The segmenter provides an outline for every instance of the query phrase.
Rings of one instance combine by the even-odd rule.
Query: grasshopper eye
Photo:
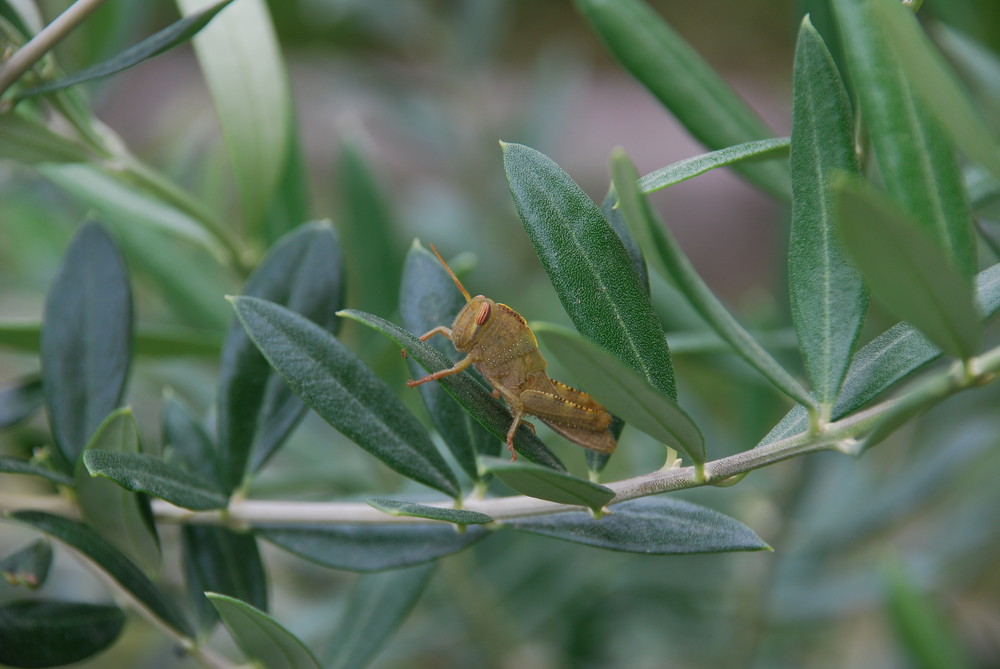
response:
[[[486,322],[490,315],[491,310],[491,306],[488,302],[484,302],[480,307],[477,313],[475,320],[476,325],[481,326]]]

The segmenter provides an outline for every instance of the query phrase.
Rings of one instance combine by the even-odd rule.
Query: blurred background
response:
[[[733,488],[687,491],[682,496],[729,513],[751,526],[776,549],[774,553],[654,558],[612,553],[506,532],[441,563],[424,597],[373,667],[595,667],[1000,667],[1000,487],[1000,392],[989,389],[950,400],[861,460],[830,454],[794,460],[755,473]],[[358,237],[344,233],[354,305],[398,321],[395,290],[404,253],[415,237],[459,259],[468,289],[510,304],[529,320],[567,322],[511,204],[497,140],[524,143],[549,155],[598,202],[608,190],[608,154],[621,145],[642,174],[704,151],[645,90],[614,63],[570,3],[553,0],[273,0],[269,4],[291,79],[312,218],[348,219],[359,164],[380,198],[369,215],[381,231],[373,248],[352,248]],[[700,272],[740,319],[796,367],[783,280],[788,210],[724,169],[658,192],[653,200]],[[167,173],[230,220],[237,220],[237,198],[212,103],[189,45],[85,89],[96,113],[140,158]],[[837,49],[822,0],[710,0],[652,3],[781,136],[790,131],[792,52],[800,18],[806,11]],[[681,342],[704,327],[664,283],[653,278],[654,303],[675,348],[681,404],[702,424],[713,459],[753,447],[790,407],[733,355],[685,352]],[[36,322],[65,245],[88,208],[37,172],[0,162],[0,320]],[[219,339],[231,313],[221,295],[239,291],[239,282],[205,255],[149,232],[125,247],[136,287],[139,324],[195,328]],[[393,490],[400,482],[311,415],[254,485],[254,497],[333,499]],[[316,567],[265,545],[274,615],[318,650],[335,629],[354,575]],[[57,51],[60,64],[70,71],[103,59],[177,19],[173,2],[110,0]],[[210,414],[217,370],[212,358],[139,359],[129,393],[149,448],[156,451],[161,393],[168,386],[199,414]],[[926,1],[923,13],[954,44],[975,44],[981,59],[1000,59],[1000,4],[993,0]],[[136,619],[125,642],[86,666],[189,666],[157,631]],[[347,326],[342,336],[420,412],[415,395],[406,395],[398,352]],[[661,452],[645,436],[629,432],[604,478],[611,480],[657,469]],[[61,552],[50,589],[94,600],[104,596],[98,583]],[[0,435],[0,452],[23,454],[46,439],[43,417]],[[36,355],[0,346],[0,384],[37,370]],[[187,302],[166,301],[156,286],[184,258]],[[4,525],[0,550],[16,547],[30,535]],[[893,324],[875,305],[865,339]],[[175,556],[166,555],[167,578],[181,591]],[[582,470],[580,452],[565,444],[559,454]],[[38,3],[49,21],[68,3]],[[981,82],[983,95],[995,105],[1000,89]],[[166,527],[162,544],[169,548],[177,532]],[[0,599],[16,596],[0,583]]]

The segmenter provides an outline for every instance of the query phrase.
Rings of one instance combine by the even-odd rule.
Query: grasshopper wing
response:
[[[604,453],[612,453],[618,445],[609,430],[613,417],[589,395],[557,381],[551,380],[551,390],[525,389],[519,397],[523,403],[525,412],[538,417],[552,429],[568,440],[585,448]]]

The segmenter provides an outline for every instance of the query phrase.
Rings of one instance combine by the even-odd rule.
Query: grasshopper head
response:
[[[456,349],[460,351],[466,351],[472,348],[477,342],[492,318],[495,306],[494,301],[482,295],[478,295],[469,300],[456,317],[452,327],[452,339]]]

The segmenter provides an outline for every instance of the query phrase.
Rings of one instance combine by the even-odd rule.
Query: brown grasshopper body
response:
[[[439,333],[452,341],[458,351],[467,356],[451,367],[406,383],[411,387],[463,371],[472,365],[494,389],[494,395],[503,398],[512,412],[513,420],[506,437],[506,445],[515,459],[513,441],[517,426],[523,422],[533,429],[523,418],[525,414],[534,415],[568,440],[586,448],[604,453],[612,453],[618,444],[609,430],[613,417],[589,395],[549,378],[545,371],[546,363],[539,351],[535,337],[522,316],[508,306],[479,295],[471,297],[432,244],[432,250],[466,298],[467,304],[457,315],[451,328],[439,325],[419,338],[424,341]]]

